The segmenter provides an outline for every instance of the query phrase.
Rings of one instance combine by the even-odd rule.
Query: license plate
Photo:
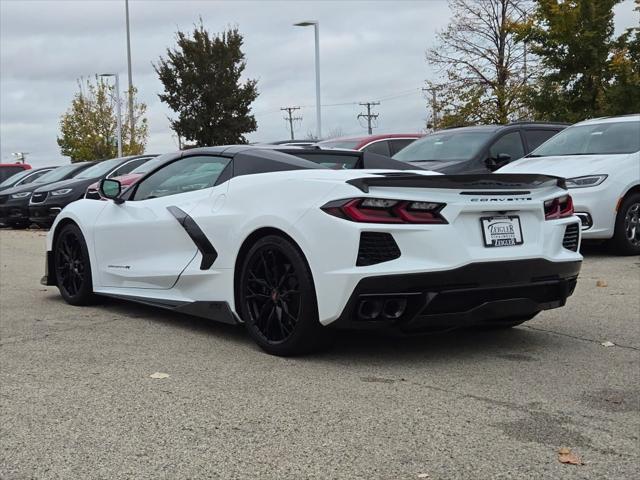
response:
[[[497,247],[514,246],[523,244],[523,239],[519,216],[499,216],[495,217],[480,217],[482,228],[484,243],[486,248]]]

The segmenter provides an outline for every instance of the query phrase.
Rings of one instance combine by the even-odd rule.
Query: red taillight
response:
[[[446,224],[447,222],[440,213],[446,204],[430,202],[399,200],[374,198],[352,198],[330,202],[323,206],[322,210],[331,215],[355,222],[368,223],[413,224]]]
[[[569,194],[561,197],[555,198],[544,202],[545,220],[551,220],[569,217],[574,214],[574,208],[572,198]]]

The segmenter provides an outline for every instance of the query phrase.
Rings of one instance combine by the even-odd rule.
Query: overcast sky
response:
[[[375,111],[380,114],[376,132],[416,132],[423,128],[427,114],[426,102],[420,89],[435,74],[424,61],[424,53],[435,41],[435,32],[445,27],[451,14],[445,0],[396,1],[216,1],[130,0],[133,81],[139,90],[139,99],[147,104],[150,129],[147,151],[160,153],[177,149],[177,141],[166,118],[173,114],[156,96],[163,89],[151,65],[175,42],[175,31],[191,29],[200,16],[208,30],[218,33],[230,25],[237,25],[244,36],[247,65],[246,77],[257,79],[260,94],[253,106],[259,129],[248,136],[250,141],[268,141],[288,138],[288,126],[279,107],[301,105],[302,120],[295,133],[299,139],[315,129],[315,101],[313,28],[292,27],[293,22],[312,19],[320,21],[321,75],[323,131],[340,128],[346,135],[367,133],[355,117],[363,109],[356,103],[373,100],[382,101]],[[59,117],[67,108],[77,88],[76,79],[104,72],[119,72],[123,91],[127,81],[124,0],[0,0],[0,161],[12,161],[11,152],[28,151],[31,165],[61,164],[69,161],[61,156],[56,141]],[[616,7],[616,31],[640,22],[631,0]]]

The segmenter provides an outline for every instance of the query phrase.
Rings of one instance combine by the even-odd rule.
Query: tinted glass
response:
[[[82,163],[76,163],[59,167],[49,172],[38,179],[36,183],[52,183],[61,180],[65,178],[73,172],[76,171],[81,172]]]
[[[567,128],[552,138],[532,153],[536,156],[577,155],[600,154],[625,154],[640,151],[640,122],[636,121],[607,123],[588,125],[579,125]]]
[[[323,148],[329,148],[350,149],[356,149],[356,148],[360,142],[357,140],[331,140],[317,143]]]
[[[559,130],[528,130],[524,129],[523,132],[528,144],[529,151],[533,151],[545,142],[550,138],[557,134]]]
[[[171,158],[176,156],[175,152],[169,154],[165,154],[151,159],[145,162],[133,169],[130,173],[141,174],[145,174],[153,170],[164,163]]]
[[[0,181],[3,181],[11,177],[15,174],[19,172],[21,172],[25,169],[23,169],[19,167],[8,166],[10,167],[4,167],[0,168]]]
[[[111,170],[124,161],[120,158],[116,158],[114,159],[106,160],[102,161],[95,165],[83,171],[74,178],[80,179],[87,179],[100,177],[105,175]]]
[[[15,183],[19,183],[20,185],[24,185],[32,183],[38,183],[37,180],[41,177],[45,175],[47,173],[51,171],[52,170],[41,170],[36,172],[35,172],[27,178],[23,180],[19,180]]]
[[[221,172],[230,160],[226,158],[209,156],[192,156],[175,161],[155,172],[143,180],[138,186],[134,195],[134,200],[144,200],[193,191],[213,187]]]
[[[31,170],[24,170],[19,173],[12,175],[5,180],[0,183],[0,188],[3,187],[14,185],[22,179],[24,178],[31,173],[32,173]]]
[[[299,154],[295,153],[290,153],[290,154],[313,162],[331,169],[352,169],[356,167],[359,158],[359,154],[347,155],[340,155],[323,152],[318,154],[312,153],[303,153]]]
[[[389,142],[391,150],[391,154],[394,155],[401,150],[407,146],[415,141],[415,139],[391,139],[393,140],[389,140]]]
[[[133,171],[137,167],[146,162],[150,158],[140,158],[126,163],[119,167],[111,173],[109,174],[109,178],[124,175],[129,173]]]
[[[519,132],[511,132],[501,137],[490,147],[489,154],[490,158],[498,158],[498,155],[503,154],[509,155],[511,160],[515,160],[524,156],[525,152]]]
[[[482,147],[492,134],[492,132],[464,132],[444,131],[429,135],[417,140],[406,147],[396,154],[393,158],[404,161],[461,161],[468,160],[476,156]]]
[[[367,152],[374,153],[381,155],[390,156],[391,154],[389,147],[388,141],[378,141],[368,145],[362,150]]]

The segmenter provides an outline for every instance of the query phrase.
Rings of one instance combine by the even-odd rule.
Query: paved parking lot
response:
[[[375,479],[512,479],[516,478],[609,479],[637,478],[640,452],[640,257],[617,258],[597,249],[587,252],[577,291],[564,309],[544,313],[528,324],[505,332],[468,332],[404,339],[372,334],[343,334],[330,352],[306,358],[284,359],[265,355],[244,335],[244,330],[110,299],[90,309],[64,305],[55,288],[38,285],[43,269],[44,231],[4,231],[0,231],[0,478],[122,479],[126,478]],[[584,464],[578,466],[558,462],[558,449],[569,448]],[[170,375],[166,379],[149,378],[155,371]]]

